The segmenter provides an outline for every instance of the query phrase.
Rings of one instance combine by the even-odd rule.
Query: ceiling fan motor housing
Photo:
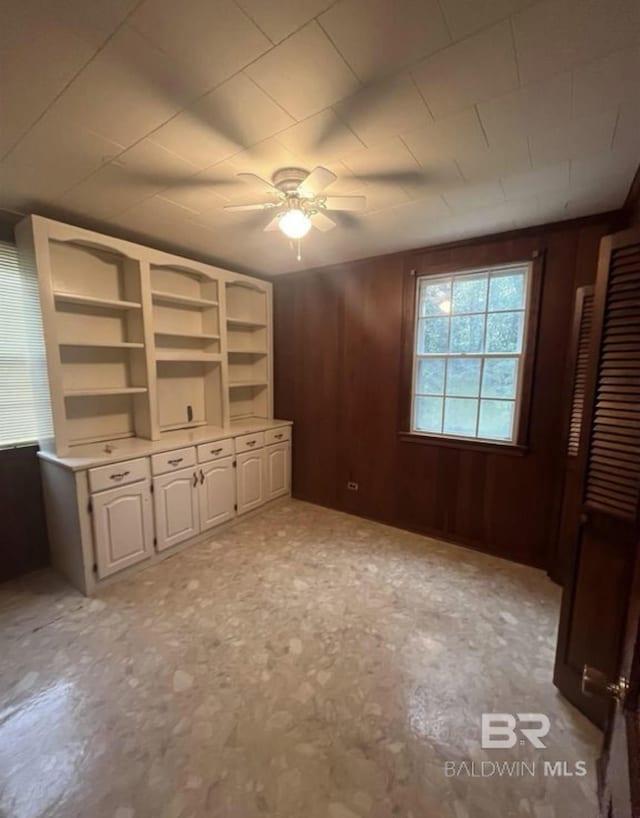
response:
[[[289,194],[297,192],[298,187],[303,180],[308,177],[309,172],[303,169],[297,168],[282,168],[275,172],[272,177],[272,182],[275,187],[285,194]]]

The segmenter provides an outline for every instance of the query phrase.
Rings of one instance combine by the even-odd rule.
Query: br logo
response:
[[[526,740],[537,749],[545,749],[546,745],[540,740],[550,732],[550,721],[546,715],[539,713],[519,713],[515,715],[507,713],[483,713],[482,718],[482,749],[512,748],[518,744],[524,745]]]

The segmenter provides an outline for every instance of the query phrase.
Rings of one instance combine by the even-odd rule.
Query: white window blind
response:
[[[0,447],[24,444],[52,434],[52,428],[49,395],[36,270],[19,270],[17,247],[7,242],[0,242]]]

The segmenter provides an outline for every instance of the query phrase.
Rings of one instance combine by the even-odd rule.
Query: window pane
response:
[[[525,286],[524,288],[525,279],[524,272],[510,273],[493,275],[490,280],[488,310],[509,310],[520,309],[524,307]]]
[[[480,359],[449,359],[447,373],[447,395],[463,396],[470,397],[477,397],[479,393],[480,371],[481,362]]]
[[[482,350],[485,317],[482,313],[481,315],[465,316],[455,316],[451,318],[451,352],[465,353],[476,353]]]
[[[442,395],[444,391],[445,358],[431,358],[429,359],[419,359],[416,376],[416,393]]]
[[[420,431],[440,433],[442,430],[442,407],[443,399],[432,397],[416,397],[415,402],[415,417],[414,419],[415,429]]]
[[[448,351],[449,317],[442,317],[440,318],[434,318],[420,319],[419,323],[418,340],[418,354],[433,353],[442,353]]]
[[[417,285],[418,309],[415,350],[416,354],[413,417],[415,431],[458,437],[510,442],[517,423],[516,402],[527,315],[526,310],[529,265],[525,262],[509,266],[420,278]]]
[[[432,284],[425,281],[421,282],[420,295],[419,314],[421,317],[428,316],[449,314],[451,306],[451,280],[440,281]]]
[[[448,434],[460,436],[475,436],[476,432],[476,418],[478,401],[476,400],[457,398],[446,398],[445,405],[444,432]]]
[[[516,368],[517,362],[515,358],[486,358],[484,365],[482,383],[482,397],[511,398],[515,398],[516,384]]]
[[[513,401],[481,400],[478,433],[478,437],[500,440],[511,440],[512,435],[513,412],[515,403]]]
[[[521,336],[523,313],[519,312],[488,313],[487,323],[486,352],[521,352]]]
[[[489,310],[518,310],[524,308],[524,272],[510,272],[507,273],[492,275],[489,284]]]
[[[452,313],[458,313],[477,312],[484,311],[486,305],[487,275],[479,277],[473,277],[467,276],[454,279],[453,288]]]

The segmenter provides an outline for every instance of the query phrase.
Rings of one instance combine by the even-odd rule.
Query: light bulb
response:
[[[292,239],[299,239],[305,236],[309,231],[311,227],[311,222],[308,216],[299,208],[292,208],[283,214],[278,223],[280,230],[288,237]]]

